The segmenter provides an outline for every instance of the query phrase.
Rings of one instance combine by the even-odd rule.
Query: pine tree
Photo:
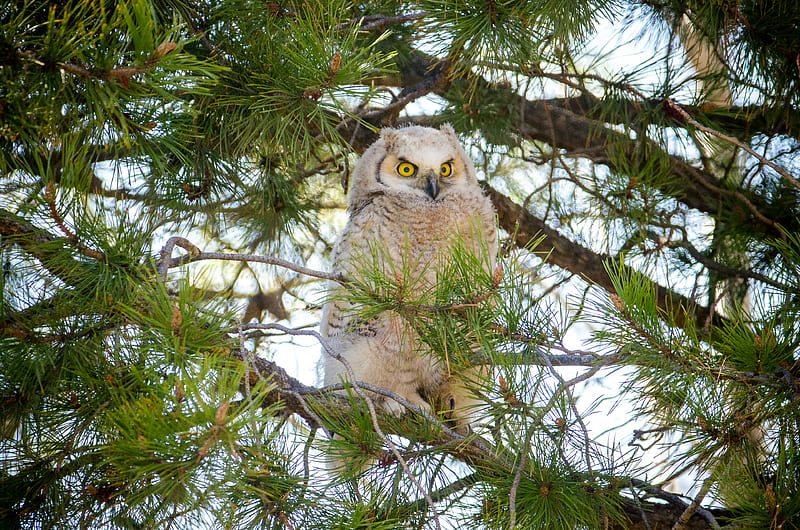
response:
[[[8,528],[720,528],[800,528],[800,218],[800,6],[796,1],[728,1],[348,1],[24,0],[0,6],[0,243],[3,295],[0,310],[0,523]],[[440,286],[416,300],[400,297],[403,277],[385,277],[365,263],[362,283],[327,272],[332,243],[345,215],[343,190],[352,164],[384,125],[453,124],[473,157],[502,229],[501,269],[489,276],[470,253],[456,246]],[[368,317],[390,309],[400,312],[453,371],[472,374],[471,385],[484,402],[476,431],[466,437],[450,429],[445,419],[415,410],[395,418],[372,404],[362,386],[319,388],[312,368],[296,372],[284,360],[296,354],[311,368],[318,353],[333,356],[315,330],[328,281],[341,282]],[[333,474],[324,465],[335,453],[353,465]],[[637,50],[636,61],[620,60],[616,48]]]

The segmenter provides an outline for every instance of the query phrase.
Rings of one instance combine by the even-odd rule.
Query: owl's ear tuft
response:
[[[440,131],[454,140],[458,141],[458,138],[456,133],[453,127],[448,123],[443,123],[439,128]]]
[[[397,135],[398,131],[393,128],[383,128],[380,132],[379,140],[384,142],[387,150],[390,150],[394,145]]]

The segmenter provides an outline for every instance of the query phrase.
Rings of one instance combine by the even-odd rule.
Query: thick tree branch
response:
[[[607,126],[605,121],[588,117],[588,100],[584,97],[577,113],[563,99],[554,104],[549,100],[527,100],[508,87],[490,82],[480,77],[453,74],[447,83],[440,83],[434,92],[454,104],[460,104],[465,94],[469,94],[471,111],[475,113],[478,122],[504,120],[521,138],[543,142],[574,156],[580,156],[646,183],[641,176],[651,173],[654,160],[672,175],[668,187],[659,182],[650,183],[686,205],[715,217],[732,217],[743,223],[748,223],[769,236],[781,236],[778,225],[788,227],[797,225],[797,219],[782,207],[772,206],[768,199],[747,190],[726,188],[714,175],[666,152],[654,142],[645,138],[634,138]],[[410,60],[401,65],[399,78],[384,81],[405,86],[419,82],[439,62],[436,58],[418,51],[409,52]],[[491,109],[492,116],[481,116],[481,108]]]
[[[287,374],[285,370],[273,362],[260,357],[248,358],[244,352],[236,351],[233,356],[247,364],[257,378],[266,380],[273,385],[273,389],[264,397],[264,406],[283,404],[283,411],[288,414],[296,414],[311,424],[319,423],[319,416],[309,411],[306,400],[315,396],[314,406],[327,408],[329,414],[346,415],[351,403],[345,398],[336,394],[306,385]],[[419,441],[432,445],[441,446],[444,452],[470,465],[484,467],[492,461],[496,465],[511,465],[502,461],[495,450],[488,445],[482,438],[467,438],[450,429],[440,422],[431,418],[426,419],[438,425],[438,431],[429,439]],[[378,418],[383,429],[392,429],[391,424],[397,420],[389,413],[378,411]],[[320,337],[312,330],[300,330],[304,334]],[[415,432],[410,427],[402,433]]]
[[[690,116],[702,116],[716,124],[721,129],[734,132],[735,136],[744,140],[759,134],[772,136],[783,135],[800,139],[800,114],[792,109],[785,109],[755,105],[720,107],[709,109],[693,105],[680,105]],[[612,102],[616,110],[608,110],[609,105],[601,99],[590,95],[539,100],[550,107],[560,107],[576,115],[613,124],[630,124],[638,122],[641,116],[660,111],[664,105],[664,100],[651,98],[635,101],[621,99]]]

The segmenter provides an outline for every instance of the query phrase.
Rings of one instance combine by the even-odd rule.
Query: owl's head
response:
[[[394,129],[383,129],[379,138],[364,154],[354,170],[349,199],[351,206],[376,193],[397,193],[421,200],[440,201],[460,189],[473,188],[477,181],[474,167],[461,146],[453,129],[448,125],[443,125],[440,129],[418,126],[412,126]]]

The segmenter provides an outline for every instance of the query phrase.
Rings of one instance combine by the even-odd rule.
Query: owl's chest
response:
[[[396,200],[385,200],[376,203],[371,211],[366,213],[362,220],[363,226],[361,233],[370,239],[409,247],[415,251],[424,254],[442,250],[442,245],[451,242],[469,227],[471,219],[475,212],[465,211],[457,201],[423,202],[410,201],[406,203]]]

